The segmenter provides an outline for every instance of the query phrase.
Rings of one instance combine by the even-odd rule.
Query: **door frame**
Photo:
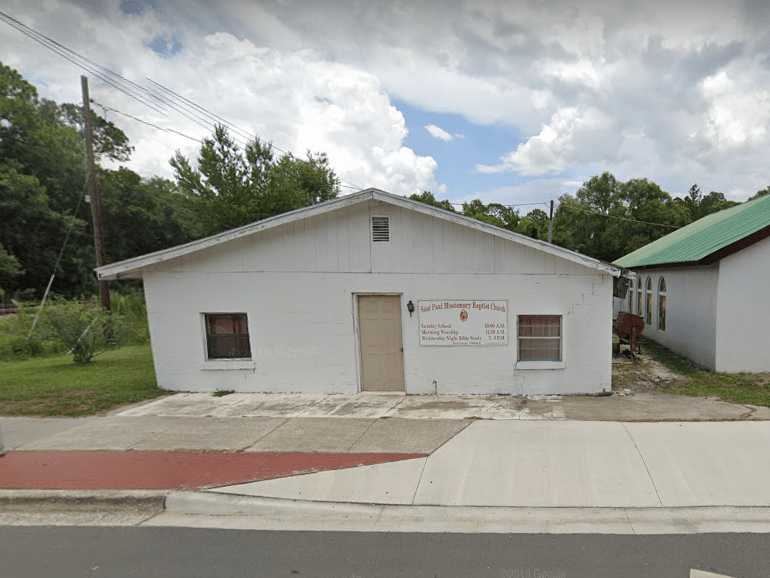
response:
[[[401,322],[402,360],[402,365],[404,388],[403,392],[386,392],[407,394],[406,371],[405,340],[406,335],[403,312],[404,306],[404,293],[395,291],[357,291],[352,293],[352,311],[354,332],[353,333],[355,358],[355,367],[357,387],[357,393],[364,393],[362,381],[362,359],[360,343],[359,307],[358,296],[395,296],[399,298],[399,310]]]

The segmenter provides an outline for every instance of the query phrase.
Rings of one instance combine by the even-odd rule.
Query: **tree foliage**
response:
[[[0,63],[0,289],[10,296],[39,297],[47,283],[65,238],[69,239],[58,268],[54,291],[65,296],[91,295],[95,291],[93,239],[89,206],[83,200],[85,181],[82,109],[79,105],[40,99],[34,86],[13,69]],[[98,168],[97,179],[103,193],[107,260],[116,261],[151,252],[333,198],[339,193],[339,180],[325,154],[308,152],[305,158],[275,154],[272,145],[257,138],[241,148],[223,126],[218,126],[204,142],[193,161],[178,153],[170,160],[175,179],[144,178],[127,168]],[[575,194],[561,196],[553,221],[554,243],[606,260],[615,259],[685,224],[734,204],[717,191],[704,194],[696,184],[683,197],[673,197],[653,182],[642,178],[621,182],[608,172],[588,179]],[[540,208],[523,213],[502,203],[484,203],[477,199],[464,202],[460,210],[447,200],[439,200],[428,190],[410,196],[415,200],[539,239],[547,239],[548,215]],[[92,111],[97,159],[115,166],[129,160],[134,149],[121,129]],[[770,187],[757,192],[754,198],[770,193]]]
[[[767,195],[770,194],[770,186],[768,186],[758,191],[752,196],[747,200],[754,200],[756,199]]]
[[[58,104],[38,97],[36,89],[13,69],[0,63],[0,223],[0,285],[7,293],[26,297],[39,296],[47,283],[65,237],[69,239],[57,271],[54,291],[65,296],[91,295],[95,290],[93,241],[89,205],[84,201],[85,173],[82,106],[69,103]],[[170,162],[176,173],[175,182],[156,177],[147,179],[124,167],[113,169],[98,167],[97,180],[103,196],[106,255],[109,261],[116,261],[165,248],[335,197],[340,183],[324,154],[310,153],[303,160],[290,155],[275,156],[271,145],[256,138],[242,150],[221,125],[204,141],[195,164],[178,153]],[[124,131],[92,111],[97,160],[119,163],[129,160],[133,149]]]
[[[420,193],[417,193],[410,195],[409,199],[413,200],[452,212],[455,212],[454,207],[450,201],[446,200],[437,200],[433,194],[429,191],[424,190]]]
[[[0,243],[0,302],[4,297],[6,293],[4,288],[11,279],[21,274],[22,270],[19,261],[15,256],[11,254]]]
[[[288,153],[276,159],[270,144],[257,138],[241,149],[224,126],[217,126],[212,136],[205,139],[199,153],[196,166],[179,152],[171,160],[179,188],[190,201],[190,207],[198,219],[201,234],[208,235],[292,210],[334,198],[339,192],[339,181],[324,154],[308,154],[306,159],[298,159]]]
[[[553,243],[607,261],[612,261],[676,229],[711,213],[733,206],[734,202],[727,200],[722,193],[714,192],[704,196],[697,185],[693,186],[684,198],[673,197],[653,182],[646,179],[633,179],[624,182],[617,179],[609,172],[588,179],[573,195],[569,194],[560,196],[553,223]],[[523,215],[514,208],[498,203],[486,204],[476,199],[463,204],[464,215],[538,239],[547,239],[548,215],[544,210],[537,208]],[[429,191],[416,195],[412,195],[412,199],[438,206],[447,201],[438,201]]]

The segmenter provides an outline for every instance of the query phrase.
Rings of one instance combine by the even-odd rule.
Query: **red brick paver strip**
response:
[[[331,470],[424,457],[426,454],[406,453],[317,453],[295,452],[224,452],[174,451],[13,451],[0,458],[0,489],[63,489],[70,490],[125,489],[192,489],[235,484],[326,470]]]

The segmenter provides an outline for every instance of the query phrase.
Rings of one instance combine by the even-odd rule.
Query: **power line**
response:
[[[61,44],[49,37],[31,28],[4,12],[0,10],[0,19],[19,32],[81,69],[85,71],[133,99],[161,114],[167,114],[135,92],[131,87],[132,83],[118,74],[95,63],[71,49]],[[106,74],[100,71],[100,67]]]
[[[221,123],[210,115],[204,115],[185,103],[179,104],[171,97],[164,93],[156,96],[156,97],[181,115],[195,123],[209,130],[214,126]],[[248,142],[252,137],[247,134],[245,138],[241,134],[233,133],[232,138],[241,146],[247,146]],[[155,96],[157,93],[149,89],[142,89]],[[149,81],[165,89],[165,88],[148,78]]]
[[[175,129],[161,126],[136,116],[103,104],[91,98],[91,102],[106,112],[108,111],[125,117],[155,129],[177,135],[198,143],[202,145],[205,141],[191,136]],[[353,185],[340,182],[339,186],[355,190],[363,190],[363,188]]]
[[[91,60],[85,56],[32,28],[4,12],[0,11],[0,18],[10,26],[54,53],[124,94],[157,112],[166,116],[168,110],[174,111],[207,130],[211,130],[212,126],[207,120],[192,114],[177,105],[171,100],[162,98],[153,92],[110,69]],[[156,105],[148,101],[146,97],[151,98],[167,110],[163,110]],[[241,146],[245,146],[245,142],[237,141]]]
[[[140,85],[105,66],[101,65],[50,37],[28,26],[4,11],[0,10],[0,19],[10,26],[55,54],[147,107],[165,116],[168,109],[209,130],[216,124],[222,124],[234,131],[233,140],[243,147],[248,146],[248,141],[257,138],[251,133],[156,81],[146,78],[163,93],[159,93]],[[179,133],[186,138],[191,138],[174,129],[166,129],[136,117],[132,119],[167,132]],[[268,146],[284,154],[295,156],[292,152],[271,142],[267,142]],[[341,186],[358,190],[366,188],[353,184],[340,181]],[[133,117],[127,113],[117,112],[129,118]],[[149,102],[148,97],[157,103]]]
[[[203,145],[203,141],[197,138],[193,137],[175,129],[160,126],[148,121],[130,114],[108,106],[100,103],[92,99],[93,103],[101,108],[105,111],[109,111],[123,116],[158,130],[175,134]]]
[[[665,227],[675,229],[679,229],[681,226],[668,224],[652,222],[613,215],[590,211],[586,209],[578,208],[579,211],[587,214],[592,215],[629,222],[654,226]]]
[[[240,134],[251,141],[255,136],[227,120],[221,116],[206,109],[200,105],[174,91],[158,82],[157,82],[146,76],[147,80],[159,89],[183,102],[190,108],[196,109],[217,123],[223,124],[230,128],[235,132],[242,133]],[[281,150],[278,146],[274,148]]]
[[[182,101],[187,108],[192,108],[199,111],[210,118],[214,123],[223,124],[230,129],[243,135],[250,140],[254,140],[258,136],[240,127],[192,100],[187,98],[158,82],[146,76],[148,81],[157,87],[170,97]],[[290,151],[277,145],[272,142],[268,141],[266,145],[286,155],[297,156]],[[362,190],[366,188],[349,182],[340,181],[340,186],[346,188],[357,190]]]
[[[677,229],[681,226],[648,221],[613,215],[596,212],[576,207],[578,211],[589,215],[593,215],[611,219],[613,219],[640,224]],[[497,204],[511,209],[524,206],[548,205],[550,201],[541,201],[543,202],[520,203],[511,204],[493,203],[487,204]],[[449,202],[450,205],[461,207],[468,203],[463,203]]]
[[[515,208],[525,206],[548,205],[550,201],[543,201],[539,202],[518,203],[514,204],[506,204],[494,202],[487,203],[487,205],[496,205],[501,206],[512,209]],[[462,207],[472,201],[462,203],[454,202],[448,202],[453,206]]]

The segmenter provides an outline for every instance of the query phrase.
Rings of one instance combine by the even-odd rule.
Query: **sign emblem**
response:
[[[462,309],[459,315],[460,320],[464,322],[467,321],[469,315],[467,310],[466,309]]]

